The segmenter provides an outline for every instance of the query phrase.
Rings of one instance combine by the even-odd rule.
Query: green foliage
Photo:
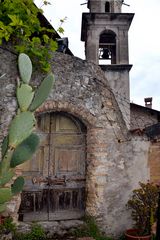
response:
[[[67,17],[66,17],[62,19],[60,19],[60,26],[58,28],[58,32],[62,34],[64,33],[64,29],[62,28],[62,24],[66,21]]]
[[[3,157],[1,162],[0,163],[0,177],[1,179],[4,175],[5,177],[7,173],[10,169],[10,162],[12,157],[13,151],[13,149],[8,148],[6,153],[4,157]]]
[[[43,228],[39,225],[35,223],[33,225],[32,223],[31,231],[29,235],[30,235],[30,238],[28,239],[33,240],[41,240],[45,239],[45,233]]]
[[[132,209],[132,217],[135,222],[135,227],[140,230],[140,235],[146,235],[151,233],[151,227],[156,220],[156,216],[158,201],[158,194],[159,188],[155,185],[151,183],[140,183],[142,182],[139,183],[140,187],[141,188],[133,190],[133,193],[131,198],[128,202],[127,206],[131,209]]]
[[[92,237],[96,240],[113,240],[109,237],[107,237],[102,234],[93,217],[89,216],[86,216],[84,219],[85,224],[79,228],[78,228],[72,232],[74,236],[79,237]]]
[[[9,233],[10,232],[14,234],[16,231],[16,225],[17,224],[13,223],[13,219],[10,217],[6,217],[4,220],[3,224],[0,225],[0,233]]]
[[[11,186],[11,190],[13,195],[15,195],[21,192],[23,188],[24,184],[24,178],[21,176],[19,176],[14,182]]]
[[[54,31],[50,29],[43,27],[40,22],[38,16],[43,11],[35,5],[33,0],[13,0],[15,1],[7,0],[1,0],[0,3],[0,46],[4,42],[11,41],[15,47],[16,53],[25,53],[32,59],[35,66],[39,66],[43,70],[48,72],[50,69],[50,65],[48,62],[51,56],[50,52],[55,51],[57,47],[57,43],[53,39]],[[43,1],[45,5],[50,3],[47,1]]]
[[[42,82],[41,84],[35,93],[35,96],[32,103],[31,104],[29,108],[30,111],[34,111],[45,101],[48,96],[51,89],[52,89],[53,85],[54,78],[52,73],[50,73]]]
[[[9,130],[9,147],[10,145],[13,149],[14,148],[17,146],[25,139],[30,135],[34,128],[36,122],[35,119],[34,115],[30,112],[28,111],[26,112],[22,112],[16,115],[12,121]]]
[[[33,225],[32,223],[31,230],[29,233],[16,233],[14,237],[15,240],[45,240],[46,238],[46,236],[43,228],[39,225],[35,223]]]
[[[8,171],[3,173],[3,174],[0,175],[0,187],[4,186],[6,183],[7,183],[13,178],[14,174],[15,174],[13,169],[9,169]]]
[[[0,188],[0,204],[4,204],[4,203],[9,201],[10,199],[11,201],[12,195],[11,189],[6,187],[7,188]]]
[[[15,168],[16,166],[21,164],[30,159],[35,152],[38,146],[39,142],[39,138],[36,134],[32,133],[29,137],[22,142],[15,150],[12,156],[10,164],[11,168]]]
[[[5,155],[8,147],[8,143],[9,141],[8,136],[7,136],[3,139],[2,146],[2,159]]]
[[[30,82],[32,71],[32,64],[30,59],[26,54],[22,53],[19,56],[18,60],[18,64],[20,76],[22,81],[27,84]]]

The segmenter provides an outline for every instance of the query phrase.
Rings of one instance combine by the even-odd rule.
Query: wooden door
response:
[[[78,219],[84,215],[85,203],[85,150],[86,146],[85,141],[85,128],[80,121],[64,113],[47,113],[38,118],[38,130],[41,140],[41,144],[37,153],[32,160],[24,164],[23,165],[25,180],[25,186],[22,195],[22,200],[19,213],[20,213],[20,218],[24,221],[43,220],[41,221],[72,219]]]

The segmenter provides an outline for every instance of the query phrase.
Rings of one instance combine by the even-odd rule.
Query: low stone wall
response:
[[[81,227],[85,224],[84,221],[78,220],[69,220],[65,221],[54,221],[50,222],[44,221],[39,222],[38,224],[43,227],[44,231],[45,231],[48,238],[53,237],[55,235],[62,236],[62,237],[66,234],[67,234],[69,230],[71,231]],[[20,222],[18,226],[17,227],[18,232],[26,233],[30,231],[31,229],[32,223],[26,223]]]

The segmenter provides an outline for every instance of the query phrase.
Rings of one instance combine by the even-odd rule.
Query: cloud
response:
[[[153,1],[148,0],[142,1],[134,0],[134,3],[132,3],[135,14],[135,16],[129,32],[130,59],[130,61],[133,65],[130,75],[131,82],[130,86],[131,96],[131,100],[138,104],[144,104],[143,97],[153,97],[153,108],[160,109],[160,53],[159,49],[160,37],[160,30],[159,26],[160,18],[160,0],[151,0]]]

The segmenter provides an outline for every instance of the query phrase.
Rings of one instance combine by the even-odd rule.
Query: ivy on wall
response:
[[[46,28],[47,27],[42,27],[39,19],[37,14],[43,14],[43,11],[35,5],[33,0],[0,0],[0,45],[6,42],[12,42],[14,48],[18,54],[22,52],[28,54],[32,61],[34,65],[39,67],[44,71],[48,72],[50,69],[50,65],[48,61],[50,59],[50,55],[51,51],[55,51],[57,47],[57,43],[53,38],[54,34],[54,30]],[[47,1],[43,1],[44,5],[51,4]],[[63,28],[59,30],[63,31]]]

